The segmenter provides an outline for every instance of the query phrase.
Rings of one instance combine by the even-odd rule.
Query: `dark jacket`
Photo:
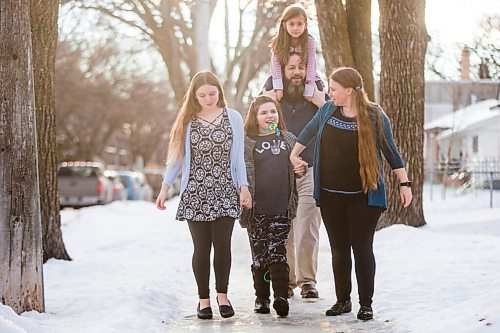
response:
[[[252,203],[253,207],[250,209],[243,209],[241,214],[240,223],[243,228],[251,228],[251,224],[254,216],[255,198],[254,199],[255,191],[255,170],[254,153],[256,141],[245,135],[244,144],[244,155],[250,192],[252,197]],[[293,166],[290,161],[288,162],[289,195],[287,215],[290,220],[294,219],[296,215],[298,202],[298,197]],[[285,131],[282,133],[283,139],[288,150],[289,155],[296,141],[296,137],[291,132]]]
[[[404,165],[393,138],[391,126],[389,118],[378,106],[373,105],[380,110],[383,121],[383,128],[385,140],[378,138],[377,156],[379,161],[379,180],[377,189],[368,191],[368,205],[372,206],[376,206],[387,209],[384,179],[382,154],[385,158],[393,170],[404,167]],[[317,206],[319,206],[320,180],[320,147],[322,132],[326,123],[338,107],[331,102],[326,102],[318,111],[315,116],[299,135],[297,141],[303,145],[308,146],[314,139],[314,189],[313,196],[316,201]]]

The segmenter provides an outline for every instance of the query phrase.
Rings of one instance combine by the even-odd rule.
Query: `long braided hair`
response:
[[[356,119],[358,127],[358,145],[360,169],[359,171],[364,193],[368,192],[368,190],[377,188],[380,175],[379,172],[379,163],[377,155],[377,151],[379,147],[380,140],[385,140],[383,133],[383,129],[382,110],[374,105],[368,98],[367,94],[364,90],[364,84],[361,75],[354,68],[348,67],[337,67],[333,71],[329,78],[345,88],[353,88],[353,95],[354,105],[356,109]]]

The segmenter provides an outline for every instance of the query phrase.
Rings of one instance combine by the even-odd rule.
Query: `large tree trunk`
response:
[[[355,68],[359,71],[364,81],[364,88],[371,100],[375,101],[374,89],[373,68],[371,22],[371,0],[350,0],[346,2],[347,23],[350,43]]]
[[[365,89],[371,100],[374,100],[373,65],[372,55],[371,22],[371,0],[347,0],[345,7],[341,0],[325,1],[327,0],[315,0],[323,54],[325,61],[327,75],[330,75],[333,68],[341,66],[347,66],[356,68],[363,77]]]
[[[1,302],[11,307],[18,313],[34,310],[44,312],[42,266],[42,238],[38,179],[37,174],[37,156],[31,45],[30,16],[30,3],[22,0],[1,0],[0,5],[0,74],[3,86],[0,90],[0,294]]]
[[[70,260],[62,239],[57,182],[57,173],[55,109],[55,90],[54,86],[55,70],[55,57],[57,41],[57,32],[58,0],[31,0],[32,39],[35,95],[35,100],[38,152],[38,165],[40,188],[40,196],[42,223],[43,245],[43,262],[51,258]]]
[[[388,201],[388,209],[379,222],[380,228],[399,223],[414,226],[421,226],[425,224],[422,206],[423,172],[423,135],[424,113],[424,60],[427,42],[427,36],[424,19],[425,5],[424,0],[402,1],[380,0],[380,22],[379,26],[381,57],[381,71],[380,94],[381,104],[391,120],[395,138],[403,158],[410,178],[413,182],[413,203],[408,207],[403,209],[399,196],[399,183],[395,176],[386,172]]]
[[[354,67],[354,62],[349,37],[347,15],[342,0],[315,0],[321,42],[323,55],[325,62],[326,75],[329,76],[335,67],[344,66]]]

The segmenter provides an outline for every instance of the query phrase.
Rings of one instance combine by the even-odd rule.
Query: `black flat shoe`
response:
[[[217,297],[217,302],[219,306],[219,310],[221,317],[225,318],[229,318],[233,316],[234,316],[235,313],[230,301],[228,299],[229,305],[219,305],[219,302]]]
[[[350,300],[342,302],[337,301],[331,308],[326,311],[326,316],[337,316],[342,314],[343,313],[347,313],[351,312],[352,308],[352,304]]]
[[[202,309],[200,309],[200,303],[198,303],[197,310],[197,317],[200,319],[212,319],[213,317],[213,315],[212,310],[210,306]]]
[[[270,313],[270,302],[269,298],[263,298],[257,297],[255,301],[254,310],[255,313],[263,314],[267,314]]]
[[[357,318],[360,320],[364,320],[364,321],[373,319],[373,311],[371,307],[367,306],[361,306],[357,315]]]

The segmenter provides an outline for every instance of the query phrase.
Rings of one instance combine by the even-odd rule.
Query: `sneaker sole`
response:
[[[285,317],[288,316],[289,310],[289,306],[288,302],[284,299],[283,300],[277,299],[273,302],[273,307],[276,311],[277,315],[281,317]]]

